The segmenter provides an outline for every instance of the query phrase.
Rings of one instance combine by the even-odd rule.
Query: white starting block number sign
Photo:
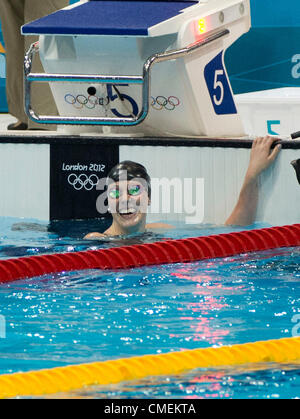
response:
[[[207,64],[204,70],[204,75],[210,96],[215,112],[218,115],[236,114],[237,110],[233,98],[232,93],[226,73],[223,62],[223,51]]]

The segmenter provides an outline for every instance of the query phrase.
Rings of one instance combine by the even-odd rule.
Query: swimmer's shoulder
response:
[[[105,233],[93,232],[89,233],[85,236],[84,237],[85,240],[95,240],[103,238],[107,238],[113,236],[114,236],[113,232],[109,229],[104,232]],[[146,229],[148,230],[165,229],[172,229],[175,227],[171,225],[164,223],[150,223],[146,225]]]
[[[107,237],[107,235],[102,233],[94,232],[90,232],[92,233],[88,233],[86,236],[85,235],[83,239],[88,240],[96,240],[98,239]]]
[[[169,225],[171,224],[161,223],[150,223],[146,225],[146,229],[172,229],[175,227],[171,225]]]

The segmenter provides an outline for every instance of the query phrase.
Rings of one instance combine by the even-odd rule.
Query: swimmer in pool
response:
[[[151,180],[144,166],[134,162],[128,161],[124,161],[113,167],[108,176],[106,186],[107,186],[108,206],[113,218],[112,225],[103,233],[94,232],[88,234],[83,238],[91,240],[111,236],[128,235],[149,230],[173,228],[171,225],[162,223],[146,223],[147,209],[151,201]],[[258,176],[274,162],[282,146],[277,145],[271,150],[272,145],[277,139],[269,136],[256,138],[253,143],[251,151],[249,164],[236,206],[230,216],[225,223],[227,225],[249,225],[254,222],[258,200]]]
[[[146,224],[147,209],[151,201],[151,179],[143,165],[130,161],[123,161],[112,168],[108,175],[106,183],[107,188],[108,206],[108,211],[112,214],[113,222],[111,226],[103,233],[90,233],[83,238],[88,239],[97,239],[102,237],[127,235],[154,229],[163,229],[172,228],[171,225],[160,223]]]

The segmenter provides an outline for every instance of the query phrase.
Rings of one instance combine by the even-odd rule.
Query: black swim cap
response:
[[[151,197],[151,179],[147,172],[146,168],[142,165],[138,163],[131,161],[127,160],[121,162],[113,167],[110,171],[107,178],[107,186],[109,183],[109,181],[119,182],[120,179],[132,180],[138,178],[146,180],[149,200]],[[126,178],[123,176],[126,175]]]

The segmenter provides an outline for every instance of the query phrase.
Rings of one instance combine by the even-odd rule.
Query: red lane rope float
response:
[[[91,250],[78,252],[24,257],[0,261],[0,283],[6,283],[22,279],[66,271],[74,271],[90,269],[124,269],[149,265],[199,261],[200,260],[231,256],[244,253],[284,247],[300,246],[300,223],[288,226],[275,227],[193,238],[166,241],[108,249]]]

